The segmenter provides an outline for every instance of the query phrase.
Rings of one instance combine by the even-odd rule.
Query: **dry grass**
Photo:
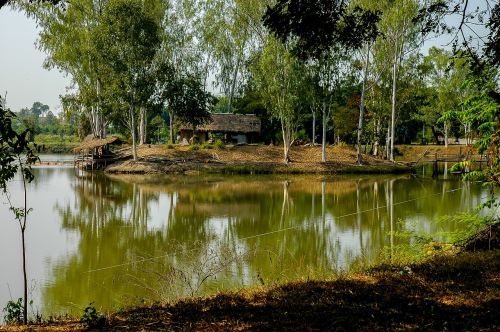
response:
[[[171,149],[164,145],[149,145],[140,147],[138,152],[140,161],[135,162],[129,160],[110,166],[106,171],[110,173],[173,173],[202,172],[225,173],[319,173],[323,174],[359,172],[378,173],[409,172],[409,168],[369,156],[364,156],[363,166],[358,166],[356,162],[356,153],[353,149],[342,147],[327,147],[327,163],[321,163],[321,147],[293,147],[290,154],[291,162],[286,165],[283,160],[283,152],[281,147],[272,146],[254,145],[228,147],[224,149],[212,149],[192,150],[187,146],[177,146]]]

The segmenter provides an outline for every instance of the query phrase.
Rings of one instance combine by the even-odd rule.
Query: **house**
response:
[[[212,121],[205,125],[196,128],[196,133],[194,141],[198,143],[203,143],[209,140],[220,139],[227,143],[234,143],[239,144],[254,143],[257,139],[261,130],[261,121],[257,116],[252,114],[248,115],[223,113],[219,113],[215,114],[212,114]],[[191,142],[193,135],[192,128],[182,124],[179,128],[180,143],[184,143]]]

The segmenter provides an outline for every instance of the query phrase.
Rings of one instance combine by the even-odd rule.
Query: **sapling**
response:
[[[18,134],[12,126],[15,114],[6,108],[0,96],[0,189],[7,198],[9,204],[10,210],[14,213],[15,219],[18,223],[20,228],[22,247],[22,257],[23,279],[24,293],[23,300],[23,323],[27,325],[27,310],[28,300],[26,254],[26,244],[25,237],[27,222],[27,217],[31,210],[27,205],[27,184],[33,181],[34,177],[31,167],[38,159],[34,151],[34,147],[30,145],[29,138],[30,131],[27,129]],[[10,195],[8,188],[8,184],[15,176],[19,172],[23,188],[23,203],[21,207],[16,207],[12,201]]]

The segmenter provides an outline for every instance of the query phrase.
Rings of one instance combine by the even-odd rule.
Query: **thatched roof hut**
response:
[[[255,115],[230,114],[226,113],[217,113],[212,115],[212,121],[205,125],[199,127],[195,130],[203,132],[235,133],[241,134],[260,133],[261,129],[261,122],[259,118]],[[193,130],[188,126],[182,125],[178,128],[181,130]]]
[[[94,137],[93,135],[88,135],[79,146],[73,149],[74,153],[87,153],[99,148],[106,147],[113,144],[121,144],[122,142],[120,138],[115,136],[111,136],[102,139]]]
[[[225,142],[247,143],[249,141],[254,141],[256,137],[260,134],[261,128],[261,120],[255,115],[230,114],[226,113],[217,113],[212,115],[212,121],[205,125],[196,128],[196,134],[193,136],[192,128],[186,125],[179,125],[180,140],[185,143],[192,140],[196,139],[196,141],[202,143],[206,141],[211,134],[223,134]]]

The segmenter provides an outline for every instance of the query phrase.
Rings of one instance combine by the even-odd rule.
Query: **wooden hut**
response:
[[[255,115],[230,114],[222,113],[215,114],[212,114],[212,121],[209,123],[196,129],[196,134],[193,139],[198,143],[203,143],[210,139],[216,138],[220,138],[227,143],[235,143],[239,144],[254,143],[257,139],[261,130],[261,120]],[[186,143],[191,141],[193,137],[193,133],[192,129],[185,125],[181,125],[179,128],[180,142]]]
[[[123,144],[120,138],[115,136],[110,136],[106,138],[97,138],[92,135],[88,135],[79,146],[73,149],[75,156],[75,166],[86,169],[97,169],[104,165],[105,166],[115,157],[110,148],[111,145]]]

